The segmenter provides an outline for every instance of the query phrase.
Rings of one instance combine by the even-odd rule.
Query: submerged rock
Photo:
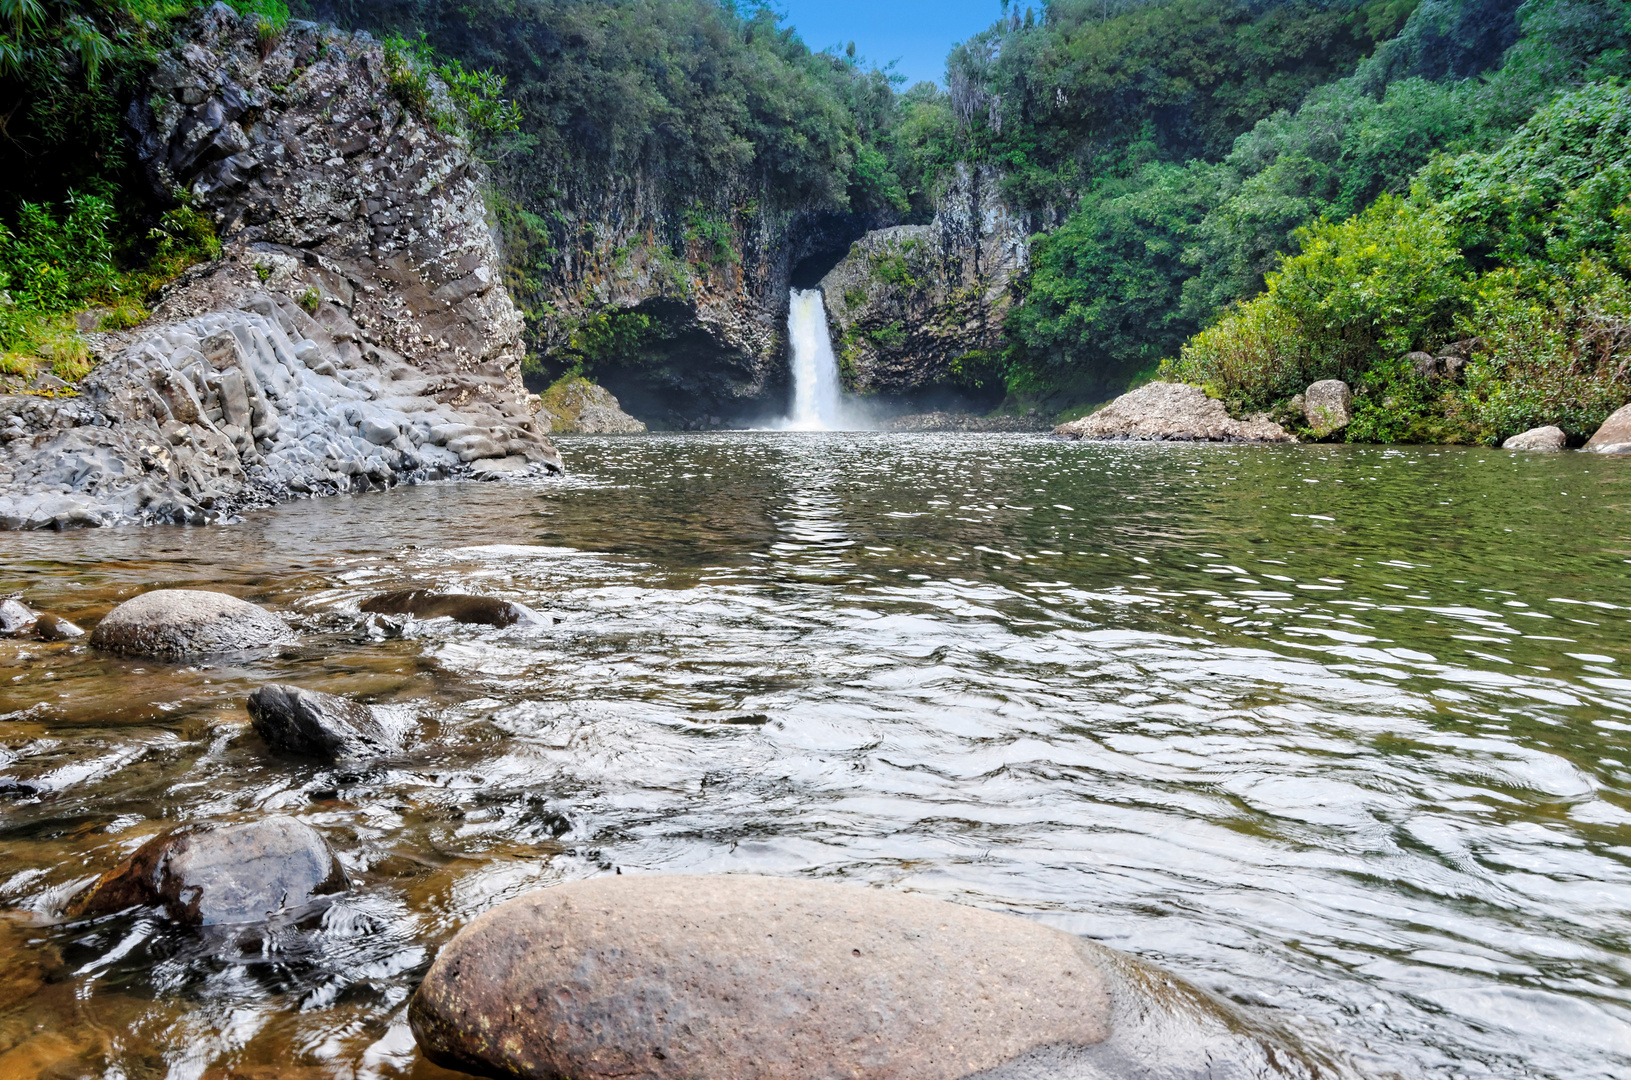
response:
[[[37,614],[21,602],[12,597],[0,601],[0,635],[11,636],[21,634],[35,626]]]
[[[1501,444],[1504,449],[1549,452],[1561,451],[1567,447],[1567,435],[1557,426],[1543,426],[1528,430],[1507,439]]]
[[[91,636],[91,644],[117,653],[173,659],[252,648],[293,643],[297,637],[281,619],[259,607],[223,593],[198,590],[163,589],[145,593],[118,605],[98,624]]]
[[[1599,453],[1631,453],[1631,404],[1627,404],[1610,415],[1584,446],[1586,450]]]
[[[1303,411],[1316,438],[1323,438],[1347,427],[1352,421],[1352,393],[1347,384],[1340,380],[1331,379],[1318,381],[1310,385],[1303,395]]]
[[[1181,982],[1105,948],[1026,919],[884,890],[742,875],[605,877],[540,890],[504,904],[473,921],[444,948],[410,1003],[409,1021],[425,1055],[439,1064],[491,1076],[571,1080],[619,1076],[656,1080],[762,1080],[954,1080],[961,1077],[1234,1078],[1309,1075],[1309,1058],[1289,1040],[1254,1031],[1248,1018]]]
[[[108,913],[136,906],[160,905],[176,921],[196,925],[260,922],[276,912],[297,909],[321,896],[343,891],[348,885],[343,869],[323,838],[308,825],[283,815],[238,825],[185,827],[152,839],[73,899],[67,913],[72,917]]]
[[[1244,421],[1230,418],[1222,402],[1208,397],[1200,387],[1180,383],[1154,382],[1126,393],[1091,415],[1054,428],[1054,434],[1073,439],[1165,441],[1287,442],[1294,440],[1280,425],[1262,417]]]
[[[272,748],[289,753],[328,761],[394,752],[400,748],[400,740],[379,718],[372,707],[337,695],[311,691],[288,685],[274,684],[259,688],[248,697],[246,707],[252,719],[252,727]]]
[[[76,639],[85,636],[85,631],[71,621],[51,613],[39,613],[34,629],[36,637],[43,641],[54,642]]]
[[[545,620],[531,609],[521,604],[494,598],[462,594],[443,594],[418,589],[396,591],[371,597],[360,605],[361,612],[384,615],[410,615],[423,619],[448,617],[460,622],[505,627],[520,623],[541,623]]]

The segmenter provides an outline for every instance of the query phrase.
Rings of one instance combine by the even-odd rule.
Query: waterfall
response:
[[[841,388],[837,362],[833,351],[825,312],[822,292],[818,288],[809,290],[791,289],[788,322],[794,395],[792,408],[784,426],[791,430],[831,430],[843,427]]]

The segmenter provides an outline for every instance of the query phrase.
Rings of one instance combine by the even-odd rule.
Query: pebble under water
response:
[[[0,535],[0,588],[88,627],[121,600],[152,586],[221,588],[290,615],[302,645],[190,666],[107,657],[77,643],[0,642],[0,1074],[63,1077],[450,1077],[418,1057],[404,1019],[406,999],[441,944],[474,915],[526,889],[602,873],[746,871],[865,882],[1025,914],[1146,958],[1349,1055],[1378,1076],[1607,1078],[1631,1072],[1631,460],[1473,449],[1074,444],[1033,436],[725,433],[561,439],[570,476],[521,484],[446,484],[281,506],[229,526]],[[251,929],[184,931],[135,913],[64,922],[67,897],[148,837],[181,822],[244,820],[274,812],[297,816],[327,836],[354,885],[321,914]],[[328,767],[273,757],[248,729],[244,697],[271,680],[392,704],[420,735],[403,755],[376,763]],[[368,595],[413,586],[513,598],[553,617],[553,626],[494,629],[430,620],[388,637],[356,611]]]

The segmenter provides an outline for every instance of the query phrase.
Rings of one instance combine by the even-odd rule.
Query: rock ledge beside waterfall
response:
[[[256,23],[219,4],[194,16],[156,66],[129,119],[137,135],[137,156],[159,189],[185,188],[196,207],[214,217],[224,244],[223,258],[184,275],[135,331],[92,336],[101,362],[70,397],[0,396],[0,529],[213,521],[280,500],[468,474],[496,479],[562,467],[520,383],[522,319],[498,277],[499,253],[487,224],[476,164],[463,141],[424,123],[389,94],[381,48],[372,38],[295,22],[263,56]]]

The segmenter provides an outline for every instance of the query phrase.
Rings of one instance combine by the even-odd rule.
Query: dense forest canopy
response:
[[[968,377],[1003,380],[1013,394],[1058,405],[1101,398],[1168,365],[1243,406],[1268,407],[1309,374],[1337,373],[1368,387],[1400,350],[1497,337],[1480,323],[1519,293],[1566,339],[1579,320],[1608,322],[1626,267],[1616,245],[1627,222],[1617,156],[1575,146],[1570,139],[1602,139],[1559,118],[1572,109],[1596,110],[1612,131],[1631,59],[1631,5],[1624,0],[1064,0],[1027,7],[1006,4],[994,25],[950,49],[944,86],[902,82],[854,53],[813,52],[768,6],[693,0],[296,0],[294,13],[388,35],[492,80],[518,107],[519,124],[480,140],[496,176],[495,204],[522,269],[541,274],[577,241],[570,213],[622,185],[661,205],[679,243],[706,239],[726,261],[743,216],[764,211],[859,214],[876,223],[927,221],[946,173],[960,162],[1000,169],[1006,198],[1038,224],[1029,272],[1017,282],[1004,353]],[[167,25],[197,5],[189,0],[16,0],[0,9],[0,153],[8,170],[4,274],[21,304],[7,310],[11,350],[23,308],[57,311],[120,290],[120,278],[166,251],[207,252],[210,238],[130,176],[120,117]],[[1477,407],[1428,387],[1377,393],[1421,414],[1371,425],[1373,437],[1489,438],[1552,405]],[[1339,313],[1325,294],[1362,269],[1349,255],[1365,243],[1415,252],[1424,262],[1378,272],[1373,306]],[[1618,339],[1608,332],[1601,360],[1551,396],[1594,390],[1564,407],[1581,427],[1624,391]],[[1548,154],[1584,165],[1562,179],[1519,151],[1546,132]],[[276,35],[290,13],[278,0],[236,1]],[[23,281],[45,249],[59,252],[56,290]],[[1552,350],[1578,369],[1587,353],[1572,345]]]

